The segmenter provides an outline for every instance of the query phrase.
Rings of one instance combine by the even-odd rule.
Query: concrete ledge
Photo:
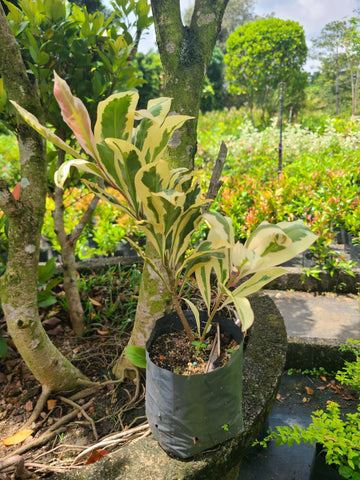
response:
[[[268,284],[264,289],[277,290],[287,290],[292,289],[297,291],[318,292],[358,293],[360,282],[360,268],[354,268],[354,277],[344,272],[335,273],[332,278],[327,272],[321,272],[318,279],[311,277],[302,277],[304,272],[301,267],[292,267],[286,266],[288,273],[276,279]],[[142,264],[143,260],[138,256],[116,256],[118,257],[98,258],[84,260],[77,262],[77,269],[79,273],[91,273],[95,271],[99,272],[104,269],[109,267],[118,265],[127,266],[135,264]],[[56,274],[61,274],[62,270],[61,264],[57,266]]]
[[[265,288],[272,290],[290,290],[310,292],[326,292],[349,293],[357,294],[360,286],[360,268],[354,268],[354,277],[344,272],[335,273],[331,278],[330,273],[324,272],[319,273],[319,279],[312,277],[303,277],[304,272],[302,268],[296,267],[286,267],[288,273],[281,276],[269,283]]]
[[[341,370],[344,365],[344,361],[355,361],[355,356],[351,351],[343,352],[339,352],[339,346],[343,343],[332,339],[314,338],[295,336],[288,336],[288,346],[286,362],[286,369],[292,368],[305,370],[322,367],[329,372]]]
[[[200,455],[190,461],[180,461],[169,456],[162,450],[152,436],[140,440],[111,454],[94,464],[76,470],[53,476],[53,480],[141,480],[220,480],[233,480],[237,478],[239,465],[247,448],[260,432],[273,406],[280,383],[286,359],[287,340],[284,322],[273,301],[266,294],[252,297],[251,302],[255,315],[255,319],[244,354],[243,412],[244,420],[244,433],[211,451]]]

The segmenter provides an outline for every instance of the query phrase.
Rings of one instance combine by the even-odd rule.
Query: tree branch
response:
[[[153,14],[155,28],[157,41],[162,63],[164,68],[176,70],[179,60],[181,48],[184,32],[184,28],[181,17],[180,2],[179,0],[151,0],[151,6]],[[166,55],[162,55],[162,52],[166,52]]]
[[[8,186],[4,179],[0,178],[0,207],[9,218],[11,217],[18,218],[20,214],[21,210],[20,206],[21,204],[20,202],[16,201],[14,197],[10,191]]]
[[[213,169],[212,175],[206,197],[206,199],[214,200],[215,199],[222,184],[223,183],[220,178],[224,164],[225,163],[228,149],[224,141],[222,141],[214,168]]]

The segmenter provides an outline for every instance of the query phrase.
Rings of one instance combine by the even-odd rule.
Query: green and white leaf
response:
[[[103,101],[99,103],[97,111],[97,119],[94,130],[95,139],[96,143],[101,143],[103,139],[112,138],[120,139],[131,142],[132,140],[136,108],[140,94],[134,91],[125,92],[114,94]]]
[[[199,311],[192,301],[186,298],[184,298],[185,302],[187,303],[193,314],[195,319],[197,330],[199,337],[201,337],[201,331],[200,316]]]
[[[257,258],[252,267],[251,271],[259,271],[259,270],[284,263],[308,248],[317,238],[306,225],[300,222],[282,222],[276,225],[266,224],[261,224],[250,236],[245,244],[246,248],[253,250]]]
[[[62,164],[59,168],[55,173],[54,178],[55,183],[59,188],[63,188],[65,182],[69,174],[71,167],[76,167],[78,170],[95,175],[106,180],[106,177],[104,177],[103,173],[96,164],[83,159],[73,159],[75,160],[70,160]]]
[[[10,100],[10,101],[19,113],[30,126],[47,140],[54,144],[56,146],[72,156],[73,157],[77,158],[81,155],[76,150],[71,147],[54,133],[53,131],[46,127],[41,124],[35,116],[19,105],[14,101]]]
[[[256,273],[232,291],[232,297],[245,297],[250,295],[258,291],[271,281],[288,272],[286,269],[279,267],[273,267],[273,268]],[[228,299],[224,302],[224,306],[230,303]]]
[[[232,302],[240,318],[242,331],[245,331],[249,329],[253,323],[254,319],[254,314],[249,301],[246,297],[234,295],[230,290],[223,286],[222,287],[222,291],[227,297],[226,305]]]

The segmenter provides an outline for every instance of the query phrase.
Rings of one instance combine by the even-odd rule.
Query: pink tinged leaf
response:
[[[54,95],[61,109],[62,118],[74,133],[80,145],[89,155],[95,159],[98,157],[91,125],[90,117],[86,108],[80,99],[73,96],[67,83],[54,72],[54,76],[55,80],[54,85]]]

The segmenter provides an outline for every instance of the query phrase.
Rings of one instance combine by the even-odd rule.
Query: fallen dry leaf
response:
[[[321,390],[322,391],[326,389],[326,386],[320,386],[316,388],[318,389],[316,390]]]
[[[12,436],[9,437],[3,440],[2,439],[2,443],[6,446],[8,446],[15,445],[21,443],[33,433],[34,431],[30,429],[26,429],[18,432]]]
[[[101,303],[100,303],[96,300],[90,297],[88,297],[89,301],[95,306],[101,306]]]
[[[97,329],[97,333],[100,335],[104,335],[103,336],[110,334],[109,333],[107,330],[103,329]]]
[[[61,321],[61,319],[55,316],[48,318],[42,322],[43,324],[54,327],[60,323]]]
[[[55,407],[57,403],[57,399],[49,399],[47,402],[47,406],[48,410],[52,410],[54,407],[55,409]]]
[[[28,413],[29,412],[33,410],[33,402],[30,400],[28,400],[25,405],[25,409]]]
[[[349,395],[342,394],[341,398],[342,397],[345,400],[356,400],[356,396],[352,394],[347,394]]]
[[[325,383],[327,380],[325,376],[324,376],[320,376],[321,380],[323,380]]]
[[[313,395],[314,393],[313,389],[311,387],[307,387],[306,385],[305,389],[308,395]]]
[[[106,449],[99,449],[94,451],[93,451],[89,457],[85,465],[88,465],[96,462],[102,458],[109,453]]]

